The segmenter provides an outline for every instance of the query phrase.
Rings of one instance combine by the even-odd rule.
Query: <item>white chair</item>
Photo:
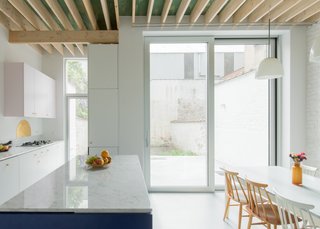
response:
[[[276,199],[277,204],[280,217],[281,223],[283,229],[316,229],[316,227],[313,219],[311,215],[310,210],[314,208],[314,206],[312,205],[302,203],[298,202],[288,199],[277,192],[277,190],[273,190],[275,191]],[[291,217],[288,217],[289,213]]]
[[[315,176],[316,176],[318,168],[306,165],[301,165],[303,173],[308,175]]]

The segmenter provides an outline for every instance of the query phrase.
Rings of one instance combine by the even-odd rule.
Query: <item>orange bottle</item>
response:
[[[303,184],[302,183],[302,169],[299,162],[295,162],[293,166],[292,167],[292,184],[299,185]]]

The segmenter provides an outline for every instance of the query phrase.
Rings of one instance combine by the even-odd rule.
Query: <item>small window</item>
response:
[[[87,59],[70,59],[66,60],[66,93],[69,94],[87,94],[88,92],[88,68]]]

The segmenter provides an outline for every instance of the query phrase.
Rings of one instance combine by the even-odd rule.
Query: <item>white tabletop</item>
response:
[[[107,167],[102,169],[90,170],[84,168],[84,157],[80,158],[74,159],[67,163],[25,190],[7,202],[0,206],[0,211],[56,212],[89,212],[122,213],[128,212],[137,213],[150,213],[151,209],[147,189],[145,184],[141,167],[137,156],[114,156],[111,164]]]
[[[273,193],[274,187],[280,193],[284,196],[295,201],[313,205],[316,207],[311,210],[312,214],[320,218],[320,179],[315,177],[303,174],[303,183],[301,186],[293,185],[292,182],[291,170],[289,169],[277,166],[267,166],[263,167],[259,166],[260,167],[248,167],[234,168],[234,172],[235,171],[239,172],[239,176],[244,179],[247,178],[256,182],[268,184],[268,192]]]

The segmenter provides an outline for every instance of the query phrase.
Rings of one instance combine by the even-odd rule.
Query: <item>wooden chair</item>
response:
[[[243,206],[248,204],[248,197],[238,175],[238,173],[236,172],[229,171],[225,169],[221,169],[224,171],[226,184],[226,193],[227,199],[225,211],[223,220],[224,220],[228,217],[229,207],[232,206],[239,206],[238,221],[238,229],[242,228],[241,227],[242,217],[248,217],[248,215],[243,215]],[[235,204],[230,204],[231,200],[235,202],[237,203]]]
[[[298,229],[296,228],[305,229],[310,228],[315,229],[316,227],[310,212],[310,210],[314,208],[314,206],[312,205],[296,202],[292,200],[288,199],[280,194],[277,190],[273,190],[275,191],[277,206],[278,206],[278,210],[280,213],[280,217],[283,229]],[[293,217],[287,217],[288,215],[288,211]],[[299,225],[300,220],[301,221],[301,225]]]
[[[277,225],[281,225],[280,214],[279,216],[278,207],[274,204],[273,204],[268,192],[266,189],[269,185],[251,181],[246,178],[246,182],[248,191],[249,204],[247,206],[247,210],[249,214],[248,229],[250,229],[252,225],[265,225],[269,229],[270,229],[272,224],[274,228],[277,228]],[[257,218],[262,221],[257,223],[252,223],[253,217]]]
[[[316,176],[318,168],[306,165],[301,165],[303,173],[308,175],[315,176]]]

